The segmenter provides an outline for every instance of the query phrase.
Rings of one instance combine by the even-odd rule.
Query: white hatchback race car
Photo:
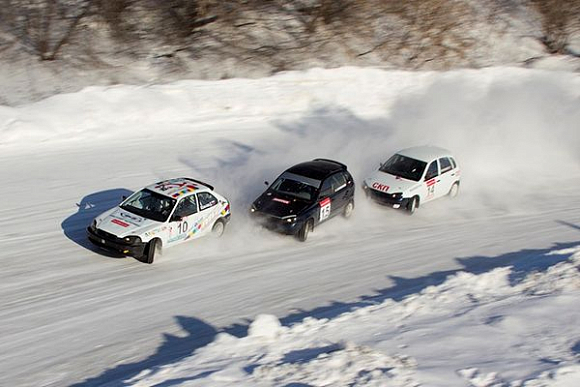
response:
[[[211,185],[189,178],[176,178],[150,185],[136,192],[126,199],[118,206],[98,216],[87,229],[89,240],[97,246],[140,259],[148,263],[153,263],[155,256],[161,249],[210,234],[221,236],[230,217],[230,204],[227,199],[214,191]]]
[[[406,209],[411,215],[423,203],[445,196],[455,197],[459,190],[461,173],[458,165],[451,153],[446,149],[430,146],[419,146],[405,149],[398,152],[381,165],[379,169],[364,181],[363,188],[367,196],[376,202],[396,208]]]

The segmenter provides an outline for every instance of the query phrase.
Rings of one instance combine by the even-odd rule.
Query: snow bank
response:
[[[509,285],[510,268],[501,268],[479,275],[461,273],[451,276],[441,285],[430,287],[399,302],[388,300],[380,304],[364,307],[330,320],[309,318],[290,327],[281,327],[275,317],[261,315],[251,325],[248,337],[238,338],[222,333],[209,345],[198,350],[193,356],[155,371],[148,370],[126,382],[135,386],[149,386],[178,381],[175,385],[210,386],[256,385],[265,386],[446,386],[575,387],[580,380],[577,345],[580,341],[580,327],[572,322],[580,318],[577,300],[580,293],[580,252],[576,252],[570,259],[554,266],[543,273],[533,273],[514,285]],[[546,307],[549,313],[541,313]]]

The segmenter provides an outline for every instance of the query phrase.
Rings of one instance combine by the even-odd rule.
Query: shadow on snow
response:
[[[121,255],[111,254],[92,245],[88,239],[86,230],[94,218],[100,214],[118,205],[122,200],[123,196],[127,197],[133,193],[126,189],[119,188],[115,189],[106,190],[90,194],[84,197],[77,205],[78,209],[76,213],[66,218],[61,224],[63,230],[66,237],[78,245],[86,249],[93,251],[97,251],[103,255],[113,257],[121,257]]]

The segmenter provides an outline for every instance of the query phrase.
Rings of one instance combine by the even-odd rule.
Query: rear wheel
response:
[[[311,220],[307,220],[303,225],[299,231],[297,235],[297,239],[302,242],[304,242],[307,240],[309,232],[312,231],[313,227],[313,221]]]
[[[418,197],[415,196],[410,199],[408,204],[407,206],[407,210],[410,215],[415,213],[415,212],[419,205],[419,201]]]
[[[155,258],[161,251],[161,244],[159,240],[160,239],[153,239],[147,244],[144,255],[145,260],[144,260],[146,264],[151,264],[153,263]]]
[[[455,182],[452,186],[448,194],[448,195],[450,198],[454,198],[458,195],[459,191],[459,182]]]
[[[348,202],[344,209],[343,216],[348,219],[351,216],[354,209],[354,203],[352,200]]]
[[[212,236],[216,238],[218,238],[222,236],[225,230],[225,223],[222,219],[218,219],[214,224],[212,228]]]

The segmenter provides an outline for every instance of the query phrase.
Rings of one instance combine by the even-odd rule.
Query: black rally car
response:
[[[336,161],[325,159],[317,159],[298,164],[286,170],[273,182],[265,192],[254,201],[250,209],[250,215],[266,228],[289,235],[294,235],[301,241],[306,241],[309,232],[318,224],[338,214],[349,217],[354,209],[354,194],[355,188],[354,181],[345,164]]]

